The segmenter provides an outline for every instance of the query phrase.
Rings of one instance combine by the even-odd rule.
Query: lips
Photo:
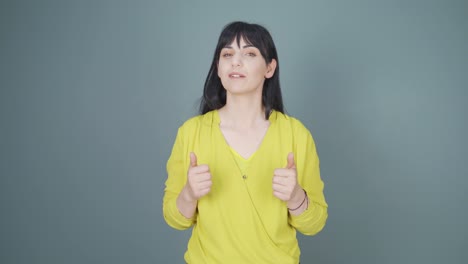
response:
[[[229,78],[244,78],[247,77],[243,74],[237,72],[233,72],[229,74]]]

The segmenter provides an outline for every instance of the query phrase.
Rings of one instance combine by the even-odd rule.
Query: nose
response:
[[[231,64],[232,62],[232,67],[237,67],[242,65],[242,59],[240,55],[241,54],[236,54],[232,57]]]

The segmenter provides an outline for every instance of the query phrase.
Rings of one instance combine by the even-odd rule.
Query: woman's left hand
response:
[[[297,173],[296,166],[294,160],[294,155],[292,152],[287,155],[287,164],[286,168],[279,168],[274,170],[273,183],[273,192],[274,196],[283,201],[287,202],[289,208],[294,208],[298,206],[303,200],[305,195],[302,187],[298,184],[297,179]]]

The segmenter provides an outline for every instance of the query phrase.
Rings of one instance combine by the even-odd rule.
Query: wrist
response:
[[[290,211],[293,211],[298,209],[304,205],[307,198],[306,192],[301,187],[300,191],[296,192],[296,193],[295,197],[289,201],[288,200],[287,206]]]
[[[197,199],[193,196],[191,190],[187,187],[189,186],[185,185],[181,192],[181,197],[185,202],[190,203],[196,203],[197,201]]]

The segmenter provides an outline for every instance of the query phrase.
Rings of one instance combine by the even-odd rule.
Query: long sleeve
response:
[[[305,235],[314,235],[322,230],[328,217],[328,207],[323,192],[324,184],[320,176],[319,159],[316,150],[315,144],[311,134],[301,123],[298,123],[295,135],[295,153],[298,177],[298,182],[307,193],[309,200],[309,204],[308,209],[298,216],[289,215],[289,223],[299,231]]]
[[[176,202],[178,196],[186,182],[186,175],[188,166],[185,155],[189,155],[185,149],[184,144],[184,136],[183,129],[179,128],[175,142],[172,151],[171,155],[167,163],[167,169],[168,177],[165,184],[165,191],[163,201],[163,213],[165,221],[172,227],[180,230],[187,229],[195,223],[196,215],[189,219],[181,214],[177,207]]]

